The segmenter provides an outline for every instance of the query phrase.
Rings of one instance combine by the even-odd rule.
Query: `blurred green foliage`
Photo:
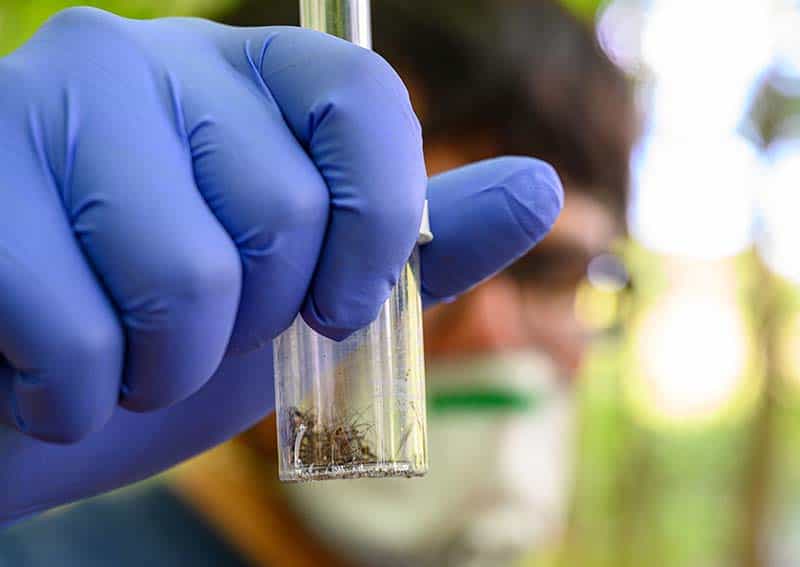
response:
[[[600,8],[607,3],[606,0],[560,0],[560,2],[572,12],[585,21],[593,21]]]
[[[638,372],[627,347],[637,327],[631,323],[639,312],[654,308],[654,299],[668,292],[670,277],[667,258],[637,246],[630,246],[624,255],[635,284],[620,315],[619,328],[596,343],[576,389],[580,420],[577,438],[577,462],[570,522],[563,542],[527,563],[525,567],[780,567],[800,564],[800,421],[800,287],[767,272],[755,253],[747,252],[727,262],[740,308],[753,328],[757,357],[764,360],[750,369],[762,376],[754,402],[726,411],[725,419],[707,420],[691,426],[677,414],[673,423],[644,421],[635,406],[644,402],[626,395],[624,375]]]
[[[0,0],[0,55],[6,54],[24,42],[52,15],[60,10],[74,6],[92,6],[104,9],[126,17],[137,18],[149,18],[161,16],[210,16],[236,2],[235,0],[65,0]]]
[[[576,392],[580,410],[576,474],[570,524],[559,554],[550,554],[531,565],[538,567],[768,567],[799,564],[800,554],[800,417],[800,288],[767,272],[754,253],[746,253],[730,262],[735,266],[733,285],[739,290],[740,306],[753,326],[759,354],[765,363],[753,367],[766,378],[759,382],[757,402],[731,414],[728,419],[704,422],[700,427],[673,427],[642,421],[633,406],[639,402],[626,397],[622,377],[632,369],[626,345],[635,329],[630,316],[653,305],[646,297],[665,293],[664,258],[639,248],[626,256],[637,285],[629,300],[630,309],[621,322],[622,333],[611,335],[597,343]]]

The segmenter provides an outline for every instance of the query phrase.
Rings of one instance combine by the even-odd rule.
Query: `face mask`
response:
[[[430,471],[424,479],[368,479],[286,486],[290,502],[312,531],[347,557],[368,566],[510,566],[540,545],[555,538],[562,528],[566,511],[570,469],[572,408],[564,384],[548,357],[537,352],[529,352],[427,365]]]

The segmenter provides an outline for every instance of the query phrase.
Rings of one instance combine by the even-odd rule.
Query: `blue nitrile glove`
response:
[[[301,312],[310,325],[328,336],[341,338],[374,319],[415,243],[427,184],[434,241],[421,252],[426,303],[458,294],[524,253],[548,231],[560,209],[563,194],[553,168],[530,158],[506,158],[484,162],[426,181],[419,127],[400,79],[379,56],[327,35],[294,28],[231,28],[200,20],[129,21],[94,9],[71,9],[52,18],[29,43],[0,63],[0,522],[143,479],[228,438],[256,422],[273,408],[271,340]]]

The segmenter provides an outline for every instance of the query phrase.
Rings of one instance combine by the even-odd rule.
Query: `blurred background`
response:
[[[800,2],[793,0],[564,0],[560,3],[593,30],[607,57],[623,70],[633,87],[641,126],[631,162],[631,188],[627,216],[628,235],[616,242],[613,251],[625,267],[612,278],[589,270],[578,291],[573,310],[595,339],[574,384],[579,413],[567,528],[538,552],[528,565],[545,566],[783,567],[800,564],[800,219],[800,17]],[[26,39],[51,14],[68,3],[55,0],[0,0],[0,55]],[[212,17],[237,4],[236,0],[109,0],[93,4],[132,17],[184,14]]]

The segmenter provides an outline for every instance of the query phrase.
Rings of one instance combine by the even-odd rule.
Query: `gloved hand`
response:
[[[190,19],[131,21],[94,9],[72,9],[56,15],[20,50],[0,61],[0,481],[0,522],[142,479],[227,439],[256,422],[273,408],[271,340],[300,313],[314,329],[339,339],[371,321],[388,295],[415,242],[426,190],[435,240],[420,253],[426,303],[458,294],[523,254],[548,231],[560,209],[563,197],[557,176],[548,165],[529,158],[504,158],[476,164],[426,181],[419,127],[402,82],[382,58],[331,36],[294,28],[232,28]]]

